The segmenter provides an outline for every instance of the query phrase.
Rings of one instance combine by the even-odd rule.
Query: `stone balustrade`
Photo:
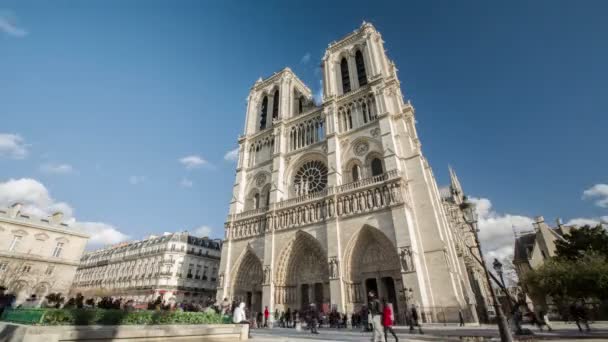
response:
[[[321,222],[338,217],[346,217],[371,212],[407,202],[399,188],[406,186],[397,170],[392,170],[386,173],[354,182],[334,187],[330,187],[320,192],[305,195],[272,204],[269,208],[258,209],[245,212],[236,215],[234,220],[228,220],[225,225],[227,238],[238,239],[261,235],[272,230],[284,230]]]

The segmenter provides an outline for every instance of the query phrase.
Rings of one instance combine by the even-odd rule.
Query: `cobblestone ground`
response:
[[[461,341],[476,342],[499,341],[498,332],[495,326],[488,325],[459,327],[455,326],[431,325],[422,327],[424,334],[409,334],[407,327],[395,327],[399,341]],[[348,342],[371,341],[372,336],[370,332],[362,332],[358,330],[338,329],[319,329],[319,335],[314,335],[307,331],[296,331],[295,329],[275,328],[273,329],[256,329],[252,331],[252,341],[267,342],[265,341],[292,342],[341,341]],[[545,331],[541,332],[536,327],[524,326],[533,332],[534,336],[516,337],[516,340],[523,341],[608,341],[608,322],[592,324],[590,333],[580,333],[574,324],[554,323],[554,331],[550,332]],[[394,341],[393,337],[389,334],[388,341]]]

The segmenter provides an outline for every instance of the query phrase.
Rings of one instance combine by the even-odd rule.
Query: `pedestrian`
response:
[[[292,314],[290,308],[287,308],[286,315],[287,324],[287,328],[291,328],[292,320]]]
[[[266,306],[264,312],[264,323],[263,327],[266,328],[268,328],[268,324],[269,314],[268,306]]]
[[[315,304],[311,302],[309,312],[310,317],[309,320],[310,330],[312,334],[318,334],[317,328],[318,318],[318,312]]]
[[[541,309],[539,312],[538,318],[539,320],[539,328],[542,332],[543,325],[546,326],[547,326],[548,330],[551,331],[553,330],[549,320],[548,313],[547,313]]]
[[[460,308],[458,313],[459,317],[459,321],[460,323],[459,326],[461,327],[465,326],[464,320],[463,313],[461,309]]]
[[[247,324],[249,328],[248,331],[249,338],[251,338],[251,327],[250,322],[247,321],[245,310],[245,303],[241,302],[238,307],[236,307],[233,311],[233,323],[238,324]]]
[[[584,304],[583,300],[581,299],[571,306],[571,313],[573,317],[580,332],[583,332],[581,325],[582,322],[585,327],[587,332],[591,331],[590,330],[590,327],[588,323],[586,310]]]
[[[382,312],[380,307],[380,303],[375,294],[373,290],[368,293],[369,301],[369,313],[371,316],[371,322],[373,330],[372,342],[383,341],[382,320]]]
[[[413,304],[412,304],[410,312],[410,330],[409,328],[410,333],[414,331],[414,327],[417,326],[420,334],[424,334],[423,333],[421,326],[419,322],[419,318],[417,310],[415,305]]]
[[[393,336],[394,337],[396,342],[398,342],[398,339],[392,327],[394,322],[394,317],[392,308],[390,303],[389,305],[385,299],[383,299],[383,307],[382,324],[384,328],[384,336],[385,342],[387,342],[387,336],[389,331]]]

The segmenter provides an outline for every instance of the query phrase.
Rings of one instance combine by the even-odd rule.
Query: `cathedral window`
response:
[[[265,206],[268,207],[269,207],[270,201],[270,189],[267,189],[265,195]]]
[[[327,181],[328,169],[321,161],[309,161],[304,164],[297,172],[294,178],[294,188],[297,195],[304,195],[324,190],[327,185]]]
[[[358,181],[360,178],[360,169],[359,165],[354,165],[352,168],[351,174],[352,176],[352,181]]]
[[[267,96],[264,96],[261,107],[260,118],[260,130],[262,130],[266,128],[267,113],[268,107],[268,100]]]
[[[258,193],[257,192],[254,196],[253,201],[254,199],[254,209],[258,209],[260,204],[260,197]]]
[[[381,175],[383,173],[383,169],[382,162],[379,158],[374,158],[371,162],[372,177],[373,176]]]
[[[355,60],[356,66],[359,85],[360,87],[366,85],[367,83],[367,79],[365,65],[364,61],[363,56],[360,50],[358,50],[355,55]]]
[[[348,63],[346,59],[347,58],[342,58],[340,65],[342,83],[343,93],[348,93],[351,89],[349,76]]]
[[[279,90],[277,89],[274,94],[273,100],[273,104],[272,115],[273,119],[277,119],[278,118],[279,102],[280,97],[279,96]]]
[[[304,97],[302,96],[300,96],[298,104],[298,112],[300,115],[303,111],[303,107]]]

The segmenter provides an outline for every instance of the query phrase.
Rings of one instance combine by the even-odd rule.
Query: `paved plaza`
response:
[[[429,325],[423,327],[424,334],[410,334],[407,327],[395,327],[399,341],[480,341],[499,341],[497,327],[489,325],[459,327],[454,325]],[[357,329],[352,330],[346,329],[319,329],[319,335],[312,335],[308,331],[282,328],[272,329],[253,329],[252,334],[252,341],[300,342],[329,341],[343,341],[347,342],[364,341],[370,341],[372,336],[371,332],[362,332]],[[516,340],[523,341],[578,341],[582,340],[589,341],[608,341],[608,322],[592,324],[590,333],[580,333],[574,324],[554,323],[554,331],[550,332],[545,331],[541,332],[536,328],[532,326],[533,336],[520,337]],[[394,341],[390,333],[388,341]]]

